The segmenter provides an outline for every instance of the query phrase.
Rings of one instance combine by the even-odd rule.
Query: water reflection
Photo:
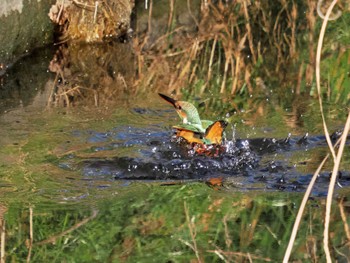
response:
[[[34,51],[34,53],[20,60],[7,71],[6,74],[0,77],[1,84],[0,85],[0,115],[10,110],[31,105],[41,108],[45,107],[52,87],[54,78],[48,69],[49,62],[52,57],[54,50],[51,48],[45,48]]]
[[[120,43],[110,42],[112,43],[91,45],[83,44],[77,44],[61,45],[51,61],[49,67],[50,71],[56,73],[56,81],[49,99],[49,105],[64,106],[76,105],[80,103],[97,106],[110,104],[117,98],[124,94],[130,94],[134,92],[133,82],[134,74],[134,61],[130,43]]]

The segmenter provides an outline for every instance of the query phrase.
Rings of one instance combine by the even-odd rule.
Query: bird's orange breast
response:
[[[203,144],[203,142],[195,132],[187,130],[179,129],[177,129],[176,134],[177,137],[181,137],[185,139],[188,143],[194,143]]]

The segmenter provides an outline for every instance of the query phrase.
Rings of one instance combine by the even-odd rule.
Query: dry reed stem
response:
[[[320,18],[325,19],[325,17],[321,10],[321,7],[323,3],[323,0],[319,0],[317,3],[317,14],[318,14]],[[336,12],[338,13],[333,16],[328,18],[329,21],[335,20],[339,18],[342,14],[343,13],[339,10]]]
[[[281,241],[278,237],[278,235],[274,232],[273,231],[268,225],[265,225],[266,228],[273,238],[277,241],[278,245],[281,245]]]
[[[297,84],[295,89],[295,93],[296,95],[300,95],[301,84],[303,75],[304,67],[304,62],[302,62],[300,66],[298,75]]]
[[[324,239],[323,241],[327,262],[332,262],[330,253],[328,245],[328,240],[329,226],[331,206],[333,195],[334,188],[340,163],[341,158],[347,136],[350,126],[350,113],[349,113],[344,130],[340,143],[340,147],[338,151],[338,155],[336,155],[330,139],[323,112],[321,93],[320,84],[320,59],[323,40],[324,35],[329,16],[337,0],[334,0],[327,10],[326,16],[321,28],[318,45],[317,51],[316,62],[316,80],[321,113],[323,121],[323,125],[325,132],[327,141],[335,163],[333,168],[331,180],[327,197],[326,210],[325,220]],[[328,153],[319,166],[312,179],[308,187],[303,199],[296,219],[294,225],[291,236],[284,258],[283,262],[287,263],[289,259],[295,239],[300,223],[301,219],[304,209],[312,188],[316,180],[318,174],[327,159],[328,159],[329,155]]]
[[[165,34],[161,36],[156,40],[155,40],[149,48],[151,50],[162,40],[175,33],[184,29],[184,26],[181,26],[173,30],[168,32]]]
[[[235,66],[235,70],[232,74],[233,81],[231,90],[231,94],[235,94],[235,93],[237,90],[238,76],[240,68],[241,56],[241,52],[244,48],[244,44],[248,35],[248,32],[240,39],[239,44],[238,44],[234,53],[235,53],[236,62]],[[233,71],[234,66],[233,66],[234,64],[232,56],[231,57],[231,66]]]
[[[333,0],[332,4],[329,7],[327,11],[326,16],[323,22],[319,37],[316,56],[316,82],[318,94],[318,98],[320,106],[320,110],[322,118],[324,130],[327,142],[330,150],[332,154],[334,161],[336,158],[336,156],[330,137],[326,123],[324,114],[322,100],[322,96],[320,84],[320,68],[321,54],[323,42],[324,34],[325,36],[326,25],[327,25],[330,14],[337,1],[338,0]]]
[[[287,263],[289,260],[292,250],[296,236],[304,210],[309,197],[316,180],[322,168],[329,156],[329,154],[327,154],[325,158],[323,160],[318,167],[311,180],[304,195],[302,202],[300,205],[297,216],[295,220],[289,243],[284,256],[283,263]]]
[[[307,252],[309,256],[308,256],[311,260],[313,262],[318,262],[317,251],[317,238],[314,236],[310,236],[312,237],[307,237],[306,244],[306,246]],[[312,223],[312,222],[310,222],[310,226]],[[310,220],[311,221],[311,217]]]
[[[62,14],[64,8],[65,0],[62,0],[61,7],[56,19],[56,23],[59,23],[60,18]]]
[[[98,11],[98,3],[100,2],[96,1],[95,2],[95,8],[93,20],[94,24],[96,24],[97,15]]]
[[[70,228],[58,234],[34,244],[35,245],[42,245],[50,243],[54,243],[56,240],[56,239],[60,238],[73,231],[79,228],[93,219],[98,215],[98,210],[93,209],[92,211],[92,215],[90,217],[86,218],[80,222],[76,224]]]
[[[81,8],[83,9],[87,9],[91,11],[93,11],[95,9],[95,5],[90,5],[86,3],[75,0],[73,0],[73,3],[77,5],[76,6]]]
[[[343,205],[344,199],[345,198],[342,198],[339,204],[339,208],[341,217],[344,225],[344,231],[346,235],[347,241],[350,242],[350,231],[346,214],[344,208],[344,203]]]
[[[186,217],[187,224],[189,229],[192,241],[193,244],[190,246],[195,253],[198,263],[201,263],[202,261],[200,257],[199,252],[197,247],[196,238],[196,232],[194,224],[191,222],[189,214],[189,209],[188,209],[186,201],[184,201],[184,209]]]
[[[215,254],[222,260],[226,263],[227,263],[231,262],[228,260],[222,255],[220,250],[214,250],[213,253]]]
[[[31,206],[29,209],[29,224],[30,228],[29,239],[29,249],[27,257],[26,262],[30,262],[31,258],[31,254],[33,245],[33,209]]]
[[[143,74],[143,70],[144,56],[142,54],[142,50],[140,50],[142,49],[138,50],[137,61],[138,75],[139,79],[141,78]]]
[[[290,20],[292,33],[290,44],[290,54],[292,58],[295,58],[296,52],[296,27],[297,15],[298,13],[296,4],[293,1],[293,5],[292,10],[290,17],[291,15],[291,22]]]
[[[59,76],[60,73],[57,72],[54,80],[53,83],[49,97],[47,103],[47,107],[49,107],[52,103],[54,100],[55,93],[56,89],[56,86],[58,82]]]
[[[188,83],[191,84],[194,79],[196,76],[196,71],[198,67],[198,63],[196,63],[192,69],[192,72],[189,79]]]
[[[172,57],[176,56],[181,55],[188,52],[190,50],[191,50],[192,47],[188,48],[187,48],[183,50],[171,53],[165,54],[160,55],[161,58],[165,58]],[[152,58],[152,56],[148,56],[151,58]]]
[[[152,29],[151,25],[153,9],[153,2],[154,1],[150,0],[149,7],[149,11],[147,27],[147,31],[143,41],[141,45],[140,46],[140,51],[141,53],[144,47],[148,42],[149,36],[151,35]]]
[[[208,68],[207,82],[209,82],[211,80],[212,68],[213,61],[215,52],[216,45],[217,43],[218,37],[219,36],[215,35],[214,40],[212,47],[209,63]]]
[[[244,79],[247,86],[247,87],[249,94],[253,94],[253,89],[252,85],[250,81],[251,81],[251,74],[250,67],[248,66],[246,66],[245,69]]]
[[[226,85],[226,81],[228,68],[230,62],[226,57],[225,64],[224,73],[222,82],[221,86],[220,93],[224,93],[225,87]]]
[[[280,30],[279,21],[282,14],[285,9],[285,6],[283,6],[283,7],[279,12],[276,18],[276,20],[273,29],[273,34],[274,44],[277,49],[278,53],[277,57],[277,61],[275,71],[278,72],[279,70],[280,64],[282,63],[281,61],[283,58],[283,53],[281,49],[281,41],[279,36],[280,34]]]
[[[209,6],[208,0],[201,0],[201,9],[203,13],[203,9],[204,10],[208,9],[208,4]]]
[[[213,250],[207,250],[207,252],[214,253],[218,255],[218,253],[221,255],[229,256],[233,257],[232,256],[243,258],[246,258],[250,261],[248,262],[253,262],[252,260],[263,261],[269,262],[273,261],[269,258],[265,258],[253,255],[249,253],[240,252],[224,251],[218,248],[219,249]],[[241,259],[241,261],[228,261],[231,262],[245,262],[245,261]]]
[[[190,70],[190,69],[192,62],[196,57],[199,47],[199,42],[197,39],[193,44],[191,50],[190,55],[187,61],[180,74],[179,73],[178,81],[180,81],[181,82],[184,77]]]
[[[195,249],[192,244],[191,244],[187,241],[180,238],[178,238],[178,240],[190,248],[194,251],[195,251]]]
[[[170,0],[169,3],[170,6],[169,15],[167,29],[167,34],[166,34],[167,36],[169,32],[170,32],[173,19],[174,9],[174,0]]]
[[[314,66],[312,65],[315,60],[315,50],[314,46],[315,46],[314,40],[314,36],[316,20],[315,10],[316,8],[316,4],[314,0],[308,0],[308,10],[306,14],[306,17],[309,31],[308,36],[309,61],[311,61],[307,64],[305,72],[305,76],[306,84],[309,85],[313,82],[314,74]]]
[[[334,189],[339,170],[339,168],[345,145],[349,131],[350,127],[350,112],[349,110],[348,116],[341,139],[339,149],[335,160],[330,182],[327,196],[326,209],[325,221],[324,234],[324,249],[326,253],[327,261],[328,262],[332,262],[330,253],[329,248],[329,226],[330,220],[331,206],[333,198]],[[335,3],[338,0],[334,0]],[[329,15],[328,11],[327,13]]]
[[[0,224],[1,230],[0,228],[1,237],[0,242],[1,240],[0,257],[0,263],[5,263],[5,248],[6,236],[6,232],[5,221],[4,219],[0,219]]]
[[[236,60],[235,67],[235,71],[232,77],[233,77],[232,87],[231,90],[231,94],[235,94],[237,89],[238,75],[239,71],[240,59],[242,57],[238,56]],[[233,64],[233,60],[231,57],[231,63],[233,69],[234,62]]]
[[[244,14],[246,22],[246,26],[248,37],[249,46],[250,48],[253,60],[253,62],[255,65],[257,61],[254,47],[253,42],[253,37],[251,28],[250,23],[250,19],[249,14],[247,8],[247,1],[245,0],[243,1],[244,13]]]
[[[225,238],[226,248],[228,249],[230,248],[232,244],[232,240],[229,234],[227,222],[228,220],[228,214],[226,214],[223,219],[224,228],[225,232]]]
[[[329,186],[327,197],[326,210],[324,228],[324,234],[323,243],[324,249],[326,256],[327,262],[332,262],[331,256],[329,248],[329,227],[331,207],[333,196],[334,188],[336,180],[342,154],[346,140],[350,125],[350,115],[349,113],[344,132],[341,138],[341,142],[340,147],[338,151],[338,155],[336,155],[330,139],[324,116],[322,103],[320,83],[320,62],[322,45],[326,27],[329,18],[333,8],[337,2],[337,0],[333,0],[331,4],[327,10],[326,15],[324,19],[320,33],[317,50],[316,61],[316,81],[321,114],[326,137],[328,145],[333,156],[334,161],[334,165]]]
[[[188,11],[191,17],[194,21],[197,27],[198,28],[199,28],[199,24],[196,18],[193,14],[191,10],[190,1],[191,0],[187,0],[187,5]]]

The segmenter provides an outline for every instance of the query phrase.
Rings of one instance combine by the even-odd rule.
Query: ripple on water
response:
[[[165,130],[160,123],[146,128],[140,128],[128,126],[121,126],[106,132],[100,132],[90,131],[86,133],[75,131],[74,136],[86,136],[88,141],[91,145],[89,152],[98,152],[99,156],[86,155],[76,152],[62,159],[59,166],[64,169],[80,171],[83,176],[97,180],[102,177],[117,180],[205,180],[215,177],[222,177],[226,183],[226,187],[231,187],[235,189],[259,189],[291,191],[304,191],[311,179],[314,163],[309,160],[312,153],[323,147],[327,147],[323,136],[294,138],[289,135],[284,139],[279,140],[272,138],[233,140],[226,141],[224,145],[225,150],[218,155],[210,156],[196,154],[191,148],[175,139],[170,140],[173,131]],[[329,178],[322,174],[318,180],[318,185],[314,191],[314,195],[323,195],[328,186]],[[344,172],[339,185],[350,185],[349,174]],[[152,113],[145,109],[134,109],[136,113],[140,112],[145,115]]]

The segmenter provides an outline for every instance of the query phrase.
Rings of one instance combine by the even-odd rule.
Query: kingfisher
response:
[[[218,144],[218,145],[222,143],[222,138],[224,130],[227,126],[227,122],[222,120],[216,121],[215,122],[208,120],[201,120],[198,112],[196,108],[192,103],[185,101],[179,101],[160,93],[158,93],[160,97],[172,105],[175,109],[182,121],[182,123],[173,127],[176,131],[176,136],[184,138],[187,142],[201,144],[201,145]]]

